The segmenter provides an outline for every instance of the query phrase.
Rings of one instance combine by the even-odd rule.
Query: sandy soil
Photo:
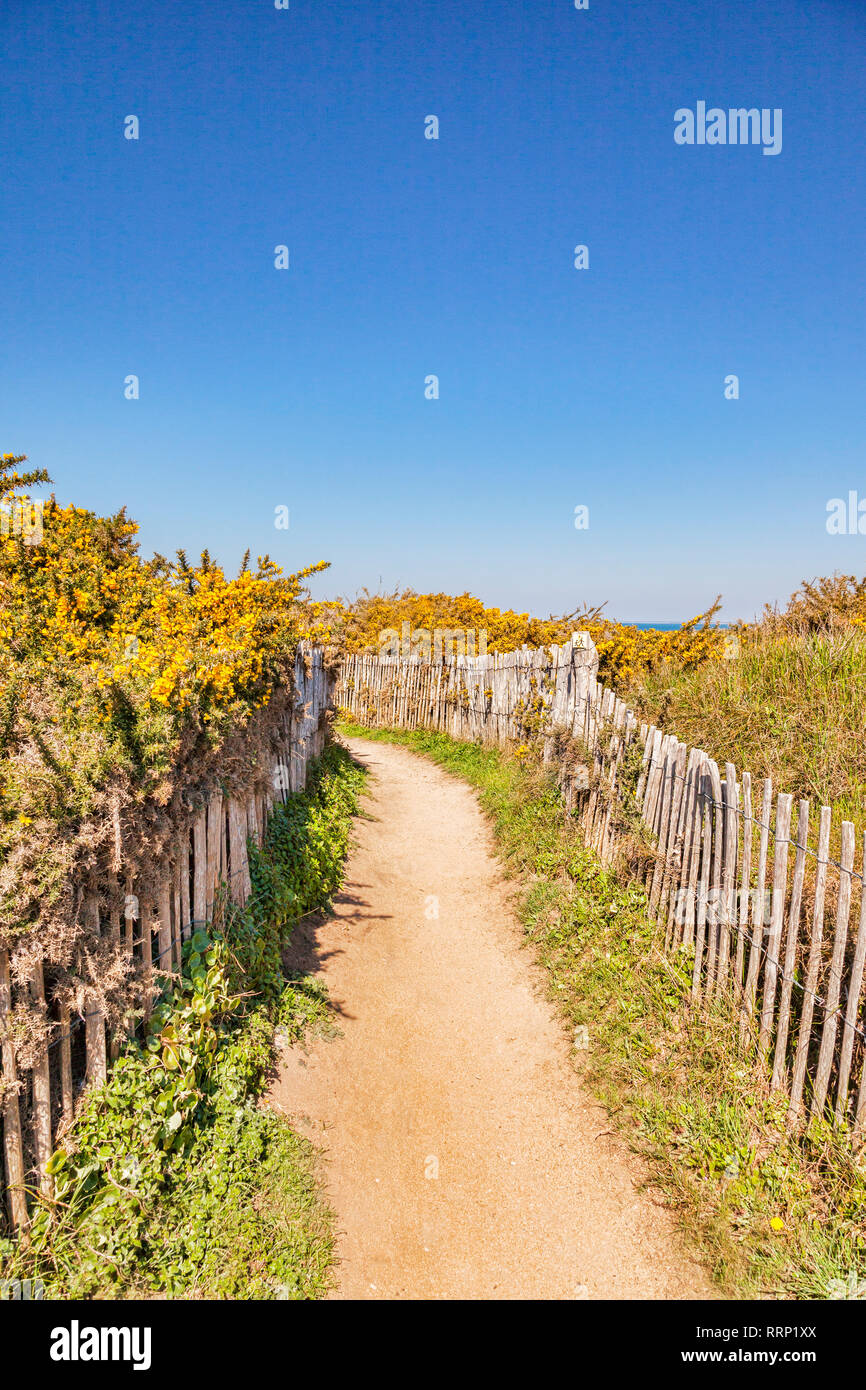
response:
[[[333,919],[303,923],[293,946],[293,964],[319,974],[327,984],[342,1036],[287,1051],[270,1099],[325,1151],[328,1192],[339,1221],[337,1299],[712,1298],[708,1277],[689,1255],[670,1215],[646,1187],[639,1161],[610,1132],[605,1112],[580,1088],[565,1028],[544,996],[544,975],[525,947],[493,849],[491,832],[470,789],[426,760],[396,746],[351,740],[352,753],[371,769],[371,791]]]

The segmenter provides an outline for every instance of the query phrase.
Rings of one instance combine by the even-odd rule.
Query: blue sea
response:
[[[625,626],[632,626],[640,630],[677,630],[682,626],[682,622],[630,622],[626,620],[621,620]],[[724,623],[713,624],[722,629],[727,628],[730,624]]]

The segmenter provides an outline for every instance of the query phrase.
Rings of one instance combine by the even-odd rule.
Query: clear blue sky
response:
[[[474,591],[489,603],[547,613],[608,599],[611,615],[634,619],[685,619],[723,591],[726,617],[746,616],[815,573],[866,572],[866,537],[827,535],[826,501],[866,487],[866,81],[865,0],[594,0],[581,12],[568,0],[295,0],[282,12],[269,0],[152,0],[135,6],[91,0],[3,0],[0,105],[0,450],[25,452],[54,476],[58,498],[106,512],[125,504],[140,523],[143,551],[208,548],[232,567],[248,545],[291,569],[325,557],[334,563],[315,591],[351,593],[362,585]],[[720,107],[783,108],[783,151],[674,144],[674,112],[702,100]],[[589,270],[574,270],[575,244],[590,246]],[[574,530],[575,505],[590,507],[590,530]],[[140,140],[123,139],[126,115],[140,117]],[[424,399],[427,374],[440,376],[440,400]],[[139,375],[140,400],[124,399],[124,378]],[[740,400],[724,399],[724,378],[739,375]],[[274,269],[276,245],[289,245],[290,270]],[[426,115],[440,117],[440,140],[424,139]],[[276,506],[290,507],[290,530],[274,529]]]

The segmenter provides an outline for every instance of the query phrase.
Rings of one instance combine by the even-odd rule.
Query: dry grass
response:
[[[771,621],[739,631],[739,655],[723,661],[707,661],[694,671],[662,667],[623,692],[640,715],[722,762],[731,761],[755,781],[771,776],[774,787],[811,800],[814,806],[827,804],[862,830],[866,824],[863,797],[866,775],[866,633],[859,627],[790,631]]]

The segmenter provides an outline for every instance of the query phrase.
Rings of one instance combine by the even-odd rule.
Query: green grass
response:
[[[646,919],[644,891],[621,880],[582,845],[575,824],[565,817],[554,782],[546,770],[504,753],[424,731],[377,731],[343,723],[343,733],[400,744],[429,757],[476,788],[492,823],[503,862],[523,886],[519,904],[526,933],[549,975],[550,993],[575,1039],[574,1061],[586,1084],[603,1101],[623,1138],[646,1158],[653,1181],[665,1193],[724,1296],[798,1299],[866,1296],[866,1163],[853,1155],[843,1135],[820,1122],[799,1138],[786,1133],[783,1106],[769,1094],[766,1077],[742,1057],[735,1046],[736,1022],[721,1005],[713,1013],[689,1016],[690,953],[665,957],[656,928]]]
[[[316,981],[284,976],[280,957],[299,915],[326,905],[338,887],[364,775],[340,746],[331,745],[311,772],[306,791],[273,808],[262,850],[250,846],[252,893],[243,910],[222,900],[207,930],[199,927],[184,947],[182,976],[167,983],[144,1044],[129,1043],[101,1089],[95,1091],[49,1164],[56,1185],[52,1200],[35,1201],[27,1244],[0,1241],[0,1278],[41,1279],[50,1298],[314,1299],[328,1290],[333,1247],[332,1216],[319,1191],[316,1151],[279,1116],[260,1104],[275,1062],[275,1037],[294,1042],[311,1029],[332,1027],[326,1001]]]

